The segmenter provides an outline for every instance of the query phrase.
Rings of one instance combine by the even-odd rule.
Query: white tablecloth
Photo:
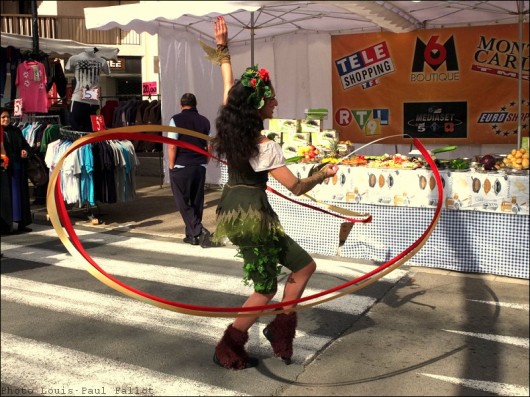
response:
[[[437,190],[430,170],[382,170],[364,167],[341,166],[336,178],[331,179],[309,192],[314,198],[324,203],[336,205],[353,211],[370,213],[373,218],[371,223],[363,224],[355,223],[342,246],[339,237],[342,220],[288,201],[270,192],[269,198],[287,233],[311,253],[379,261],[385,262],[397,255],[419,238],[434,216],[437,197]],[[529,247],[528,176],[441,171],[444,186],[444,204],[439,223],[422,249],[410,260],[410,264],[466,272],[492,274],[529,279]],[[268,185],[283,194],[304,203],[315,205],[314,201],[301,197],[295,197],[271,177]],[[294,164],[289,166],[292,171],[302,177],[306,176],[310,168],[308,164]],[[222,180],[226,183],[226,169],[222,173]]]

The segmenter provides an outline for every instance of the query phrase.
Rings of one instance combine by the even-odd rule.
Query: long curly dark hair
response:
[[[216,126],[217,134],[213,141],[213,145],[218,154],[221,158],[225,157],[230,167],[235,168],[241,168],[248,164],[249,159],[253,156],[259,154],[258,141],[264,126],[263,122],[258,110],[248,101],[249,97],[253,92],[252,88],[243,86],[240,81],[236,81],[229,92],[226,104],[222,106],[219,110],[216,122]]]

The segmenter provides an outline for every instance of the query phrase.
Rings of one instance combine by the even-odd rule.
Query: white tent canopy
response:
[[[53,57],[60,58],[66,58],[84,51],[94,51],[95,46],[90,44],[85,44],[71,40],[67,40],[44,38],[39,38],[39,50]],[[5,33],[1,33],[1,43],[3,47],[12,46],[24,51],[26,50],[31,51],[33,50],[33,38],[29,36]],[[98,54],[101,57],[108,60],[116,60],[119,50],[118,48],[97,46]]]
[[[528,1],[481,1],[235,1],[148,1],[118,6],[85,8],[86,27],[90,29],[106,30],[118,27],[122,29],[159,35],[160,82],[163,123],[168,123],[171,116],[177,112],[180,96],[187,91],[197,94],[199,111],[211,120],[215,119],[222,95],[222,84],[219,68],[206,61],[197,39],[214,45],[213,25],[216,16],[223,15],[228,24],[230,48],[236,79],[250,63],[269,68],[279,102],[274,118],[302,118],[306,108],[332,108],[331,77],[331,35],[386,31],[398,33],[416,30],[465,26],[516,23],[528,18]],[[330,128],[331,120],[327,120],[325,127]]]
[[[397,33],[409,31],[421,28],[428,29],[464,26],[515,23],[519,22],[519,15],[528,15],[528,1],[467,1],[426,1],[422,2],[406,1],[203,1],[199,2],[181,1],[149,1],[117,6],[85,8],[86,25],[88,29],[107,30],[116,27],[126,30],[156,34],[161,26],[170,26],[175,29],[185,30],[200,36],[213,38],[212,24],[215,17],[224,14],[230,29],[230,41],[234,43],[251,39],[250,32],[258,39],[296,32],[312,32],[349,33],[387,30]]]

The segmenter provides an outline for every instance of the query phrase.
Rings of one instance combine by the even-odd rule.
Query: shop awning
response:
[[[73,55],[86,51],[94,50],[96,46],[89,44],[82,43],[71,40],[54,39],[46,38],[39,38],[39,49],[50,56],[58,58],[68,58]],[[5,33],[1,33],[1,43],[2,47],[12,46],[21,50],[33,51],[33,38],[29,36]],[[101,46],[97,45],[97,51],[98,55],[103,58],[109,60],[116,60],[120,49],[111,47]]]

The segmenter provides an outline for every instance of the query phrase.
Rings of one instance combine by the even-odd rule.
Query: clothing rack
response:
[[[60,127],[60,131],[61,137],[74,141],[79,138],[90,133],[91,132],[84,132],[73,130],[69,128],[71,126],[63,126],[65,127]]]
[[[99,97],[100,103],[100,107],[103,107],[103,103],[105,99],[114,99],[118,100],[127,98],[128,100],[135,99],[141,100],[146,97],[150,100],[154,97],[159,101],[161,97],[161,94],[146,95],[140,94],[125,94],[123,95],[119,95],[101,96]],[[163,188],[164,176],[163,148],[162,150],[156,151],[159,163],[160,177],[160,188]],[[153,152],[142,152],[144,157],[152,157],[147,154],[152,153]],[[143,156],[139,155],[141,157]]]
[[[39,115],[29,114],[25,114],[21,117],[15,116],[11,118],[12,121],[19,122],[28,122],[30,123],[39,121],[40,122],[44,122],[52,124],[61,124],[61,120],[59,115]]]
[[[101,223],[99,218],[102,214],[100,209],[98,205],[92,206],[87,203],[84,206],[82,210],[84,215],[90,220],[93,225],[97,225]],[[70,126],[60,127],[60,134],[62,138],[72,141],[74,141],[79,138],[90,133],[91,132],[86,132],[78,131],[70,129]],[[77,212],[77,209],[74,204],[69,211],[75,216]],[[98,211],[96,216],[94,212],[94,208]]]

